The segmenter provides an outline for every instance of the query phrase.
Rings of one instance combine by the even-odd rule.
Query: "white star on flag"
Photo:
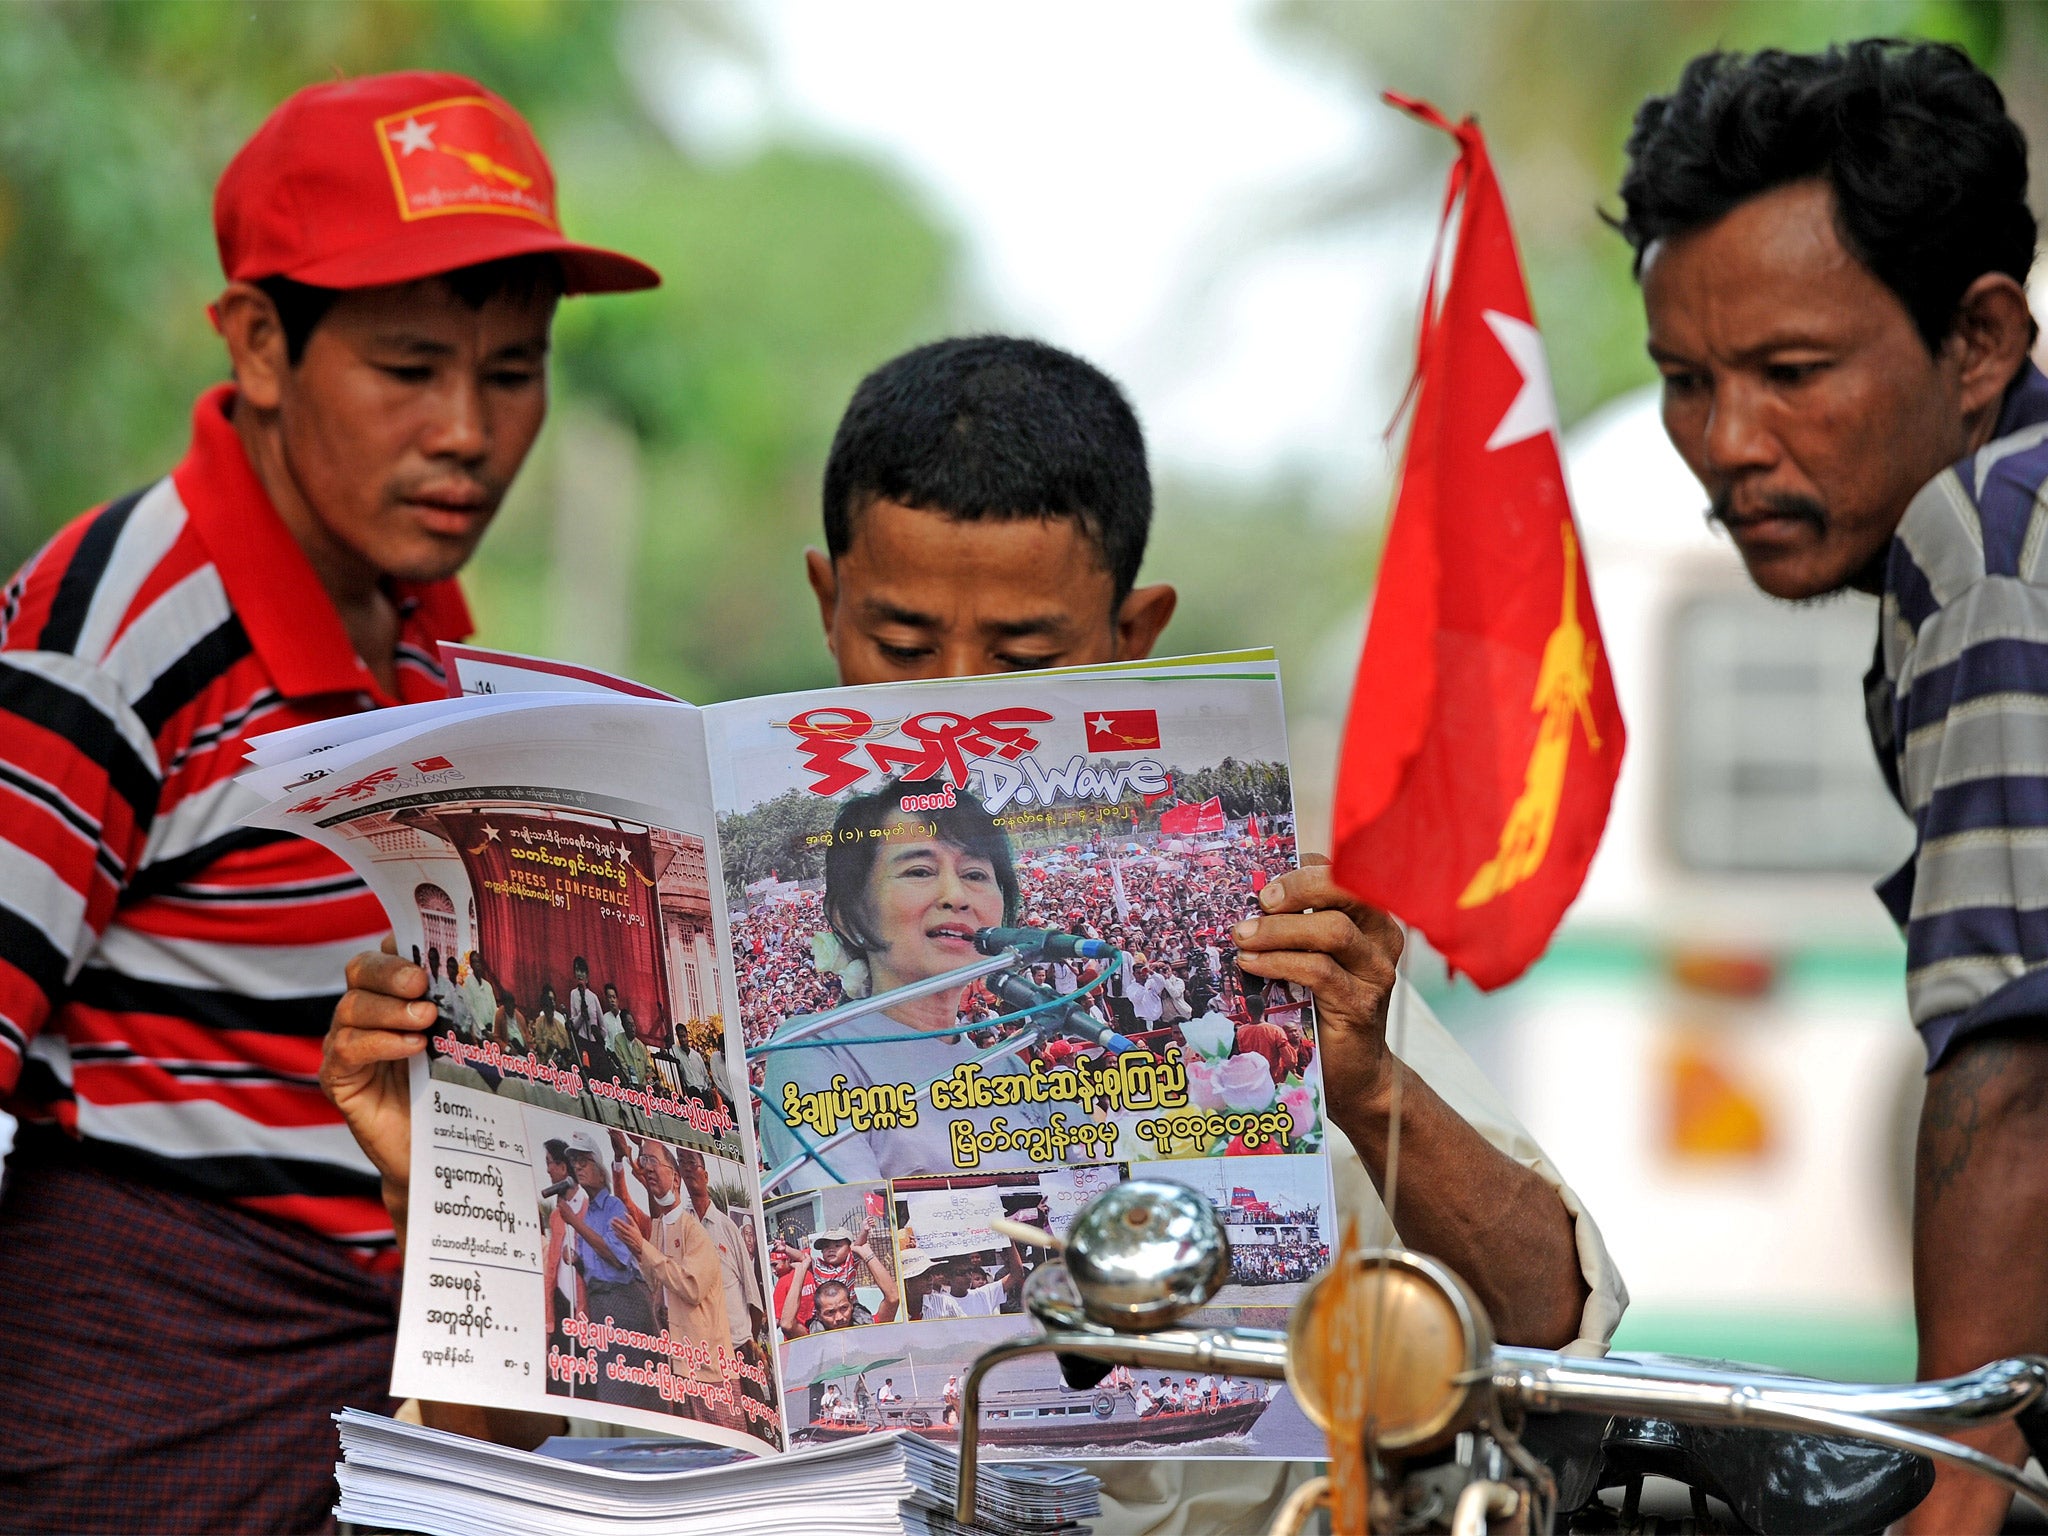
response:
[[[1481,313],[1521,376],[1521,387],[1484,446],[1490,452],[1548,432],[1555,433],[1559,423],[1545,351],[1540,334],[1533,325],[1492,309]]]
[[[408,156],[417,150],[433,150],[437,148],[432,138],[436,124],[420,125],[413,116],[409,116],[399,129],[389,135],[392,142],[400,146],[402,155]]]
[[[1112,732],[1113,724],[1109,718],[1103,715],[1099,715],[1094,720],[1090,722],[1091,728],[1099,734],[1106,734]]]

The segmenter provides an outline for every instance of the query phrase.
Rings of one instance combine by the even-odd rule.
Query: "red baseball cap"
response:
[[[569,241],[559,228],[552,171],[527,123],[506,101],[471,80],[451,74],[405,71],[306,87],[282,103],[228,164],[216,188],[213,220],[223,269],[230,281],[282,276],[311,285],[347,289],[402,283],[501,258],[545,253],[558,258],[567,293],[630,291],[657,286],[657,271],[627,255]]]

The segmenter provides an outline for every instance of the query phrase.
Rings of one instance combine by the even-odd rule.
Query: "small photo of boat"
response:
[[[1326,1453],[1323,1440],[1281,1384],[1206,1375],[1120,1369],[1089,1389],[1069,1388],[1052,1356],[1016,1360],[998,1368],[983,1384],[981,1441],[986,1454],[1006,1459],[1144,1457],[1164,1453],[1201,1458],[1321,1459]],[[816,1444],[884,1430],[904,1430],[947,1442],[957,1438],[960,1386],[975,1357],[992,1344],[1032,1330],[1024,1319],[990,1318],[906,1327],[876,1327],[791,1341],[783,1358],[793,1444]],[[1196,1314],[1194,1325],[1285,1326],[1286,1308],[1240,1308]]]

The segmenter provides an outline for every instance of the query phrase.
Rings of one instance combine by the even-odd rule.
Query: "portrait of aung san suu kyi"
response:
[[[967,982],[899,1001],[887,1000],[900,988],[960,969],[977,958],[976,931],[1015,923],[1021,905],[1017,867],[1011,838],[972,794],[940,784],[895,780],[840,807],[825,860],[824,929],[813,944],[819,967],[837,972],[845,997],[880,999],[879,1008],[826,1030],[815,1047],[772,1052],[767,1058],[761,1124],[764,1162],[772,1169],[807,1151],[815,1152],[776,1192],[913,1175],[955,1172],[953,1122],[969,1118],[980,1132],[1000,1118],[1011,1131],[1049,1124],[1049,1106],[1026,1104],[978,1110],[934,1111],[922,1091],[964,1063],[981,1062],[988,1076],[1029,1072],[1029,1063],[973,1026],[999,1012],[985,990]],[[843,1122],[824,1135],[808,1122],[791,1127],[784,1107],[799,1097],[834,1088],[849,1091],[908,1087],[917,1092],[914,1122],[849,1133]]]

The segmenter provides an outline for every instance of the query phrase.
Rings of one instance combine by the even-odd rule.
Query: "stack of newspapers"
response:
[[[870,1434],[769,1459],[683,1441],[556,1440],[532,1454],[355,1410],[338,1415],[342,1452],[338,1519],[365,1527],[450,1536],[583,1536],[658,1531],[664,1536],[779,1536],[790,1531],[831,1531],[837,1536],[950,1536],[954,1533],[1083,1531],[1100,1510],[1099,1483],[1073,1467],[982,1464],[978,1486],[978,1522],[964,1527],[951,1517],[959,1476],[955,1451],[914,1434]]]

